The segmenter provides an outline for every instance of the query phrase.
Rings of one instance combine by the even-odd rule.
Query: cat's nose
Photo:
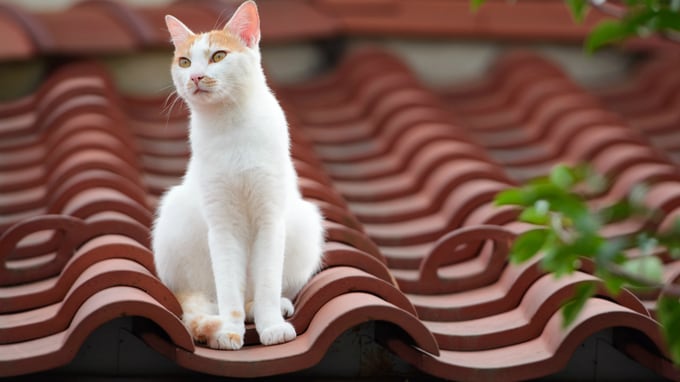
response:
[[[199,84],[199,82],[206,76],[195,74],[190,76],[191,80],[197,85]]]

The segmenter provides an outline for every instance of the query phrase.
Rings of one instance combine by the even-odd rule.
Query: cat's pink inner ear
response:
[[[173,43],[176,47],[180,45],[186,41],[190,37],[194,35],[194,34],[189,28],[176,18],[170,15],[165,16],[166,25],[169,31]]]
[[[251,48],[257,45],[260,40],[260,23],[259,16],[256,4],[250,0],[241,4],[224,28],[227,31],[239,37],[247,46]]]

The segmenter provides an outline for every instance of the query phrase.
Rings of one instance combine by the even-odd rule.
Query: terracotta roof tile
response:
[[[64,12],[30,12],[16,6],[0,5],[0,30],[8,40],[0,49],[0,59],[22,59],[48,54],[64,55],[79,54],[101,54],[120,53],[160,47],[168,48],[170,44],[162,17],[166,14],[172,14],[185,21],[186,25],[196,30],[209,30],[215,26],[215,15],[221,15],[224,19],[235,10],[240,2],[214,0],[192,1],[178,1],[163,7],[135,7],[112,0],[82,0],[72,5]],[[337,22],[306,1],[300,0],[281,0],[274,2],[263,2],[259,6],[263,21],[262,33],[268,43],[284,42],[305,39],[335,36],[338,32]],[[288,23],[293,16],[306,19],[304,23]]]
[[[440,356],[433,356],[420,351],[395,337],[386,337],[382,341],[399,356],[431,374],[441,378],[449,378],[454,375],[457,381],[496,380],[522,380],[535,378],[556,372],[563,368],[579,344],[592,334],[611,326],[615,322],[617,327],[636,330],[641,332],[658,346],[663,346],[658,332],[657,323],[648,317],[618,304],[604,299],[592,298],[587,302],[583,312],[571,326],[566,329],[562,328],[560,312],[552,315],[538,337],[513,345],[491,349],[474,351],[442,350]]]
[[[177,301],[155,277],[151,254],[147,248],[152,205],[166,183],[176,182],[186,166],[186,113],[174,114],[171,121],[159,114],[159,100],[113,99],[107,74],[92,69],[82,74],[67,66],[33,95],[2,107],[5,118],[33,114],[22,123],[7,127],[5,134],[21,144],[7,145],[3,153],[10,168],[19,174],[46,164],[53,167],[37,172],[34,181],[23,180],[7,186],[5,209],[16,213],[7,216],[6,230],[0,240],[3,256],[4,287],[0,289],[3,311],[0,317],[0,336],[7,349],[29,348],[42,341],[52,341],[50,347],[42,344],[50,353],[29,351],[19,360],[7,354],[7,376],[58,366],[67,362],[86,334],[108,317],[137,313],[140,299],[159,306],[142,315],[157,323],[170,334],[170,343],[163,344],[182,354],[182,349],[194,350],[193,344],[186,344],[187,332],[178,322],[180,311]],[[437,354],[438,348],[431,334],[415,316],[415,309],[402,292],[398,290],[379,250],[363,231],[363,227],[347,209],[345,201],[330,184],[313,152],[305,149],[306,139],[296,136],[293,152],[301,171],[300,184],[304,194],[316,201],[329,217],[325,222],[328,240],[325,267],[300,294],[295,315],[290,319],[301,335],[298,340],[286,345],[299,350],[284,357],[277,347],[261,349],[252,326],[248,330],[246,351],[221,354],[221,363],[258,361],[267,365],[268,373],[278,373],[274,365],[285,364],[289,370],[298,370],[310,365],[308,361],[286,362],[295,353],[299,357],[312,350],[320,356],[334,338],[357,323],[380,319],[402,327],[422,348]],[[209,373],[212,369],[214,351],[200,349],[190,355],[192,367]],[[140,334],[154,345],[159,341],[141,328]],[[113,290],[123,291],[117,300],[105,301]],[[39,357],[50,361],[32,367],[28,366]],[[106,315],[95,309],[105,309]]]
[[[298,85],[276,87],[289,116],[292,151],[302,193],[324,211],[327,234],[323,269],[310,280],[296,300],[296,313],[290,319],[299,335],[293,342],[267,347],[260,345],[253,325],[248,326],[245,348],[237,352],[218,351],[195,345],[179,319],[181,308],[168,289],[154,275],[153,258],[149,248],[150,224],[159,195],[182,176],[188,159],[186,109],[164,107],[164,99],[118,95],[105,68],[93,62],[68,63],[52,73],[33,94],[0,105],[0,325],[0,376],[16,376],[67,365],[93,329],[120,316],[135,316],[134,331],[149,346],[186,369],[232,377],[261,377],[297,371],[316,365],[341,333],[364,322],[375,322],[376,337],[402,359],[429,375],[460,380],[539,378],[561,370],[582,341],[603,329],[612,329],[616,347],[665,377],[680,378],[670,365],[654,314],[658,290],[608,295],[586,260],[576,274],[555,281],[539,267],[540,258],[519,266],[507,262],[508,249],[517,234],[527,229],[513,208],[492,206],[496,192],[544,172],[555,163],[589,161],[612,180],[610,185],[588,202],[595,205],[620,198],[642,181],[650,186],[645,203],[664,212],[663,226],[680,213],[680,181],[677,138],[677,57],[649,59],[630,85],[591,93],[576,84],[556,65],[530,52],[513,52],[499,58],[484,77],[437,92],[425,87],[402,61],[380,50],[367,50],[351,53],[330,73]],[[581,38],[588,26],[547,25],[542,18],[522,19],[521,26],[500,2],[456,24],[449,14],[468,3],[436,0],[415,3],[398,0],[355,2],[286,0],[261,4],[269,42],[352,33],[406,32],[443,35],[534,36],[537,29],[555,38]],[[0,29],[12,36],[12,44],[0,48],[0,59],[47,54],[118,52],[168,46],[160,16],[172,12],[198,30],[214,26],[215,14],[233,9],[236,2],[203,1],[198,3],[181,1],[160,8],[134,8],[111,1],[85,1],[60,14],[36,14],[0,5]],[[601,287],[576,322],[564,331],[558,308],[578,285],[593,281]],[[662,251],[655,253],[666,264],[664,281],[678,283],[680,262]],[[605,226],[604,234],[614,236],[644,228],[638,221]],[[524,5],[522,11],[556,12],[555,3]],[[286,14],[305,13],[310,23],[287,23]],[[98,25],[88,38],[73,38],[85,25]],[[507,20],[499,30],[483,25],[490,17]],[[664,82],[658,71],[670,73]],[[443,11],[433,20],[431,10]],[[396,17],[386,20],[383,10]]]
[[[561,3],[552,1],[528,2],[510,5],[503,2],[490,2],[475,13],[470,13],[470,4],[465,1],[428,0],[416,2],[405,0],[315,0],[318,6],[339,19],[345,33],[363,35],[390,35],[452,37],[491,37],[499,39],[551,39],[580,41],[594,23],[603,18],[602,14],[590,12],[583,24],[574,25],[568,12]]]
[[[132,287],[119,286],[100,290],[88,298],[75,313],[67,329],[45,337],[16,343],[0,345],[0,376],[7,377],[47,370],[67,364],[75,355],[77,350],[89,335],[99,326],[122,315],[143,317],[149,319],[161,327],[176,345],[191,350],[195,348],[190,336],[177,316],[168,310],[154,298],[140,289]]]
[[[631,327],[641,331],[662,350],[658,329],[647,309],[653,310],[654,294],[637,297],[628,292],[610,301],[592,298],[586,315],[567,332],[560,331],[558,308],[579,283],[597,279],[589,274],[593,267],[584,262],[583,273],[559,280],[544,275],[537,259],[520,267],[506,263],[508,247],[515,235],[527,228],[514,222],[517,213],[511,208],[497,209],[490,206],[496,192],[530,177],[544,173],[552,164],[560,162],[576,163],[588,160],[612,179],[612,185],[591,201],[595,204],[620,198],[642,180],[651,185],[647,203],[669,214],[677,212],[677,167],[624,122],[622,116],[607,111],[597,99],[568,78],[557,66],[529,52],[512,53],[500,58],[485,78],[445,90],[442,94],[443,103],[426,92],[398,60],[373,50],[349,56],[336,72],[314,82],[286,90],[286,94],[335,185],[386,258],[392,275],[415,307],[419,317],[438,339],[441,356],[426,356],[388,333],[383,341],[400,356],[431,375],[467,380],[483,378],[524,379],[549,374],[563,368],[576,343],[604,328],[601,318],[619,316]],[[643,227],[636,221],[608,225],[604,231],[608,236],[637,231]],[[675,262],[666,258],[669,268],[666,280],[676,279]],[[643,358],[659,350],[638,350]],[[497,365],[485,364],[489,357],[499,361]],[[418,102],[408,97],[423,93]],[[312,98],[319,91],[326,96]],[[444,112],[451,109],[456,117]]]

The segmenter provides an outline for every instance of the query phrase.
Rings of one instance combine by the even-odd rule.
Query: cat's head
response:
[[[223,29],[197,34],[193,32],[175,17],[167,15],[165,19],[175,50],[171,71],[174,84],[178,94],[191,106],[233,103],[247,88],[255,73],[261,72],[259,47],[260,35],[260,23],[257,8],[254,2],[250,0],[241,4]]]

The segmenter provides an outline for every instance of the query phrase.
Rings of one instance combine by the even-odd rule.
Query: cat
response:
[[[260,21],[256,4],[246,0],[235,12],[223,29],[196,34],[173,16],[167,15],[166,22],[175,50],[171,72],[176,91],[189,107],[189,138],[191,154],[182,183],[171,188],[160,199],[152,234],[152,246],[158,276],[178,298],[183,310],[182,320],[196,342],[207,344],[210,348],[235,350],[242,347],[246,321],[253,320],[261,343],[268,346],[296,339],[295,328],[283,318],[294,314],[292,300],[321,265],[324,236],[321,214],[317,206],[303,199],[297,185],[297,176],[290,154],[290,142],[287,123],[283,110],[267,84],[261,64],[260,42]]]

